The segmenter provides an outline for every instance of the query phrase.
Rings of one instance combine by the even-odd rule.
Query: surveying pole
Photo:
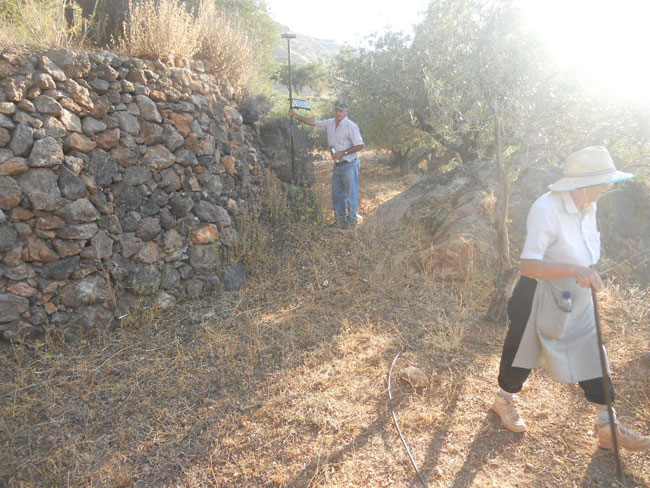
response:
[[[292,83],[291,54],[291,39],[296,39],[296,34],[290,32],[286,32],[280,36],[284,39],[287,39],[288,63],[289,89],[289,106],[290,110],[293,110]],[[296,182],[295,159],[294,150],[293,123],[293,116],[290,119],[290,142],[291,158],[292,178],[292,182],[295,186]]]

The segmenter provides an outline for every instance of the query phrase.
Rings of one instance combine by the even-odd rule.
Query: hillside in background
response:
[[[339,52],[341,45],[335,41],[330,39],[324,40],[297,33],[297,38],[291,41],[292,57],[292,64],[301,65],[320,60],[328,60],[334,58]],[[286,62],[287,56],[287,44],[285,39],[281,39],[278,43],[273,52],[274,58],[280,63]],[[287,26],[280,26],[280,32],[286,32],[290,30]]]

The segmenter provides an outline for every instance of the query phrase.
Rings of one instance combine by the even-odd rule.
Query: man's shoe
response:
[[[338,220],[332,223],[327,226],[329,228],[335,228],[342,229],[346,228],[346,222],[341,220]]]
[[[617,429],[616,429],[618,444],[619,446],[632,451],[640,451],[650,448],[650,437],[641,434],[631,430],[622,425],[618,422],[616,422]],[[602,426],[598,424],[597,427],[597,433],[599,441],[599,447],[605,449],[613,449],[612,431],[609,424]]]
[[[516,432],[522,432],[526,431],[526,424],[519,414],[517,410],[514,398],[507,398],[497,395],[492,406],[492,410],[498,414],[501,419],[502,424],[511,431]]]

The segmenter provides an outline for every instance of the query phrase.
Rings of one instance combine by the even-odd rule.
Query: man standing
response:
[[[301,116],[290,109],[289,116],[308,125],[314,126],[320,131],[326,131],[332,159],[334,160],[334,167],[332,177],[332,199],[336,222],[340,227],[354,227],[357,223],[358,197],[358,178],[360,163],[357,153],[364,145],[358,126],[347,117],[347,105],[341,101],[337,101],[334,106],[334,118],[323,120],[316,120]]]

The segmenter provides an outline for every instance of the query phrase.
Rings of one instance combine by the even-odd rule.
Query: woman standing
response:
[[[613,183],[629,179],[635,175],[617,171],[606,147],[594,146],[573,153],[566,160],[564,177],[549,187],[551,191],[543,195],[533,203],[527,221],[527,235],[520,262],[521,277],[508,303],[509,327],[503,347],[498,380],[500,388],[496,396],[492,409],[499,415],[504,426],[514,432],[526,431],[526,424],[517,411],[514,394],[520,391],[532,368],[545,366],[555,380],[564,383],[578,382],[588,400],[595,405],[599,446],[612,449],[612,435],[603,386],[591,290],[600,291],[603,286],[600,276],[591,267],[600,259],[600,236],[596,224],[596,203],[600,197]],[[636,433],[616,422],[619,445],[630,450],[650,449],[650,437]],[[609,374],[607,379],[613,400],[613,387]]]

